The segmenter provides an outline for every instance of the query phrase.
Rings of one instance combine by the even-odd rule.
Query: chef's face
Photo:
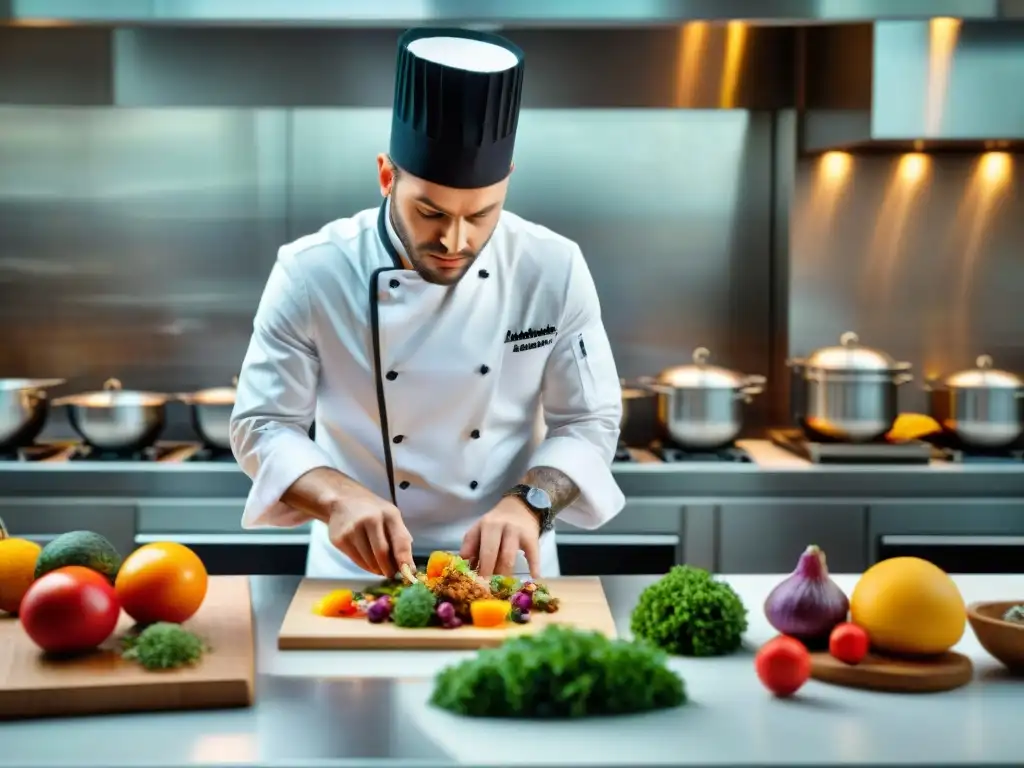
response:
[[[387,155],[379,155],[378,162],[381,192],[391,196],[392,223],[408,255],[412,267],[428,282],[444,285],[454,285],[465,275],[494,232],[507,193],[508,179],[487,187],[475,189],[458,189],[430,183],[403,170],[396,171]]]

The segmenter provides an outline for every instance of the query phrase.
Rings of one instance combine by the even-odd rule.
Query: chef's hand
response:
[[[476,560],[478,574],[486,579],[495,574],[512,575],[517,554],[520,550],[524,552],[532,579],[539,578],[539,547],[540,525],[538,519],[520,499],[510,496],[503,499],[471,527],[464,538],[460,556],[468,560]]]
[[[413,566],[412,538],[404,523],[398,508],[361,486],[353,484],[345,489],[332,504],[328,524],[330,541],[359,567],[387,578],[393,577],[404,563]]]

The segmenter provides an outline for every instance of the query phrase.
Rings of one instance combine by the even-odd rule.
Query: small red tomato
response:
[[[22,600],[19,611],[21,624],[29,638],[44,651],[55,653],[75,653],[94,649],[110,637],[116,627],[120,613],[120,605],[113,587],[105,578],[84,568],[62,568],[46,574],[32,584]]]
[[[830,634],[829,645],[830,654],[835,658],[847,664],[855,665],[864,659],[868,652],[870,644],[869,636],[865,630],[856,624],[845,622],[837,625]]]
[[[801,642],[791,637],[781,635],[768,642],[759,649],[755,659],[756,672],[763,685],[777,697],[788,697],[800,689],[810,676],[811,660],[808,650]]]

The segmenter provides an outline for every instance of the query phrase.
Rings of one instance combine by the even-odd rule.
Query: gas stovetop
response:
[[[0,462],[43,463],[114,463],[118,462],[135,463],[235,463],[232,452],[213,449],[198,443],[182,442],[158,442],[152,446],[137,451],[125,452],[104,451],[80,442],[70,441],[39,442],[4,454],[0,452]]]
[[[746,451],[734,445],[727,446],[720,449],[707,451],[694,451],[680,448],[667,444],[656,442],[646,448],[636,449],[619,444],[614,459],[614,463],[659,463],[664,464],[687,463],[751,463],[752,459]]]
[[[813,463],[850,464],[928,464],[933,457],[933,447],[924,441],[915,440],[898,443],[891,443],[882,441],[867,443],[818,442],[810,439],[799,429],[771,430],[770,437],[774,444]]]

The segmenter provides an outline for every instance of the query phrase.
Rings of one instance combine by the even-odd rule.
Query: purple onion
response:
[[[849,608],[849,601],[845,593],[829,576],[824,553],[817,546],[811,545],[802,554],[794,572],[772,590],[764,603],[764,613],[770,624],[781,633],[803,640],[819,640],[827,637],[836,624],[846,621]]]

